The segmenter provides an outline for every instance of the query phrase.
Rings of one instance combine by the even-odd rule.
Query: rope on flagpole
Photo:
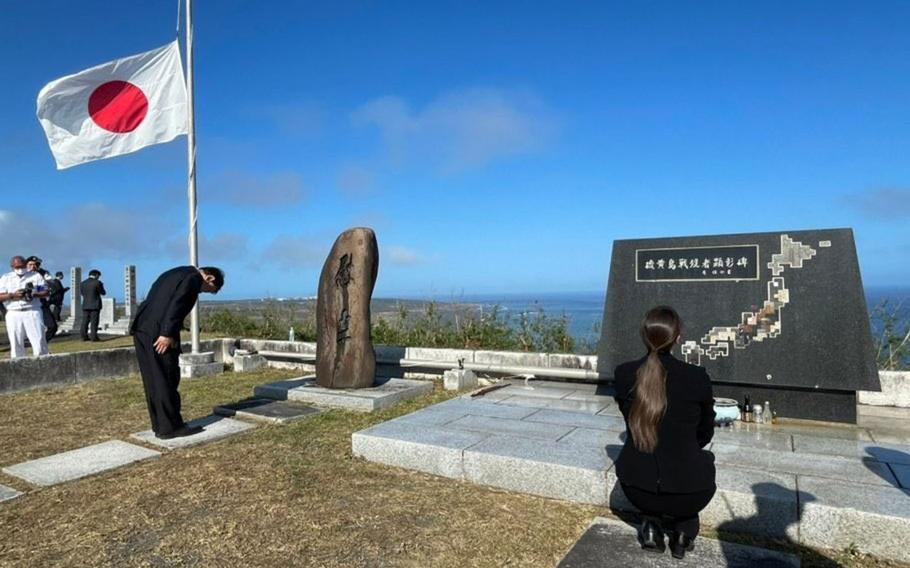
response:
[[[176,35],[179,40],[180,30],[180,25],[182,12],[181,8],[182,0],[177,0],[177,6],[176,29]]]

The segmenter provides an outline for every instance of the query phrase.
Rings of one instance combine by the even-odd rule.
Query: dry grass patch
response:
[[[223,441],[177,451],[106,474],[31,492],[18,500],[0,506],[0,566],[206,566],[431,567],[554,566],[595,516],[608,514],[608,510],[500,491],[354,459],[349,439],[353,432],[453,396],[439,389],[431,395],[372,415],[332,410],[286,426],[266,426]],[[147,426],[142,390],[137,377],[0,397],[0,466],[114,437],[122,438]],[[207,414],[213,405],[249,396],[253,385],[292,376],[288,371],[270,370],[188,381],[182,389],[188,417]],[[814,556],[805,566],[837,566],[831,558]],[[849,565],[898,566],[861,557]]]

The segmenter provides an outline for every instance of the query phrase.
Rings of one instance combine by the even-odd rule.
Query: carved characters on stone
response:
[[[375,372],[375,357],[370,334],[370,301],[378,270],[378,246],[374,232],[367,228],[354,228],[344,232],[337,238],[321,272],[317,301],[317,384],[329,388],[365,388],[373,385]]]

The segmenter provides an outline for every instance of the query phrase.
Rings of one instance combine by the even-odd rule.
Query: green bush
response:
[[[880,370],[910,370],[910,321],[901,316],[903,306],[901,302],[893,304],[886,300],[873,307],[870,317],[873,325],[873,338],[876,346],[878,366]]]

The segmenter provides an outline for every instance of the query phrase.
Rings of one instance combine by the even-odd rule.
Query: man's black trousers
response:
[[[89,338],[89,325],[91,325],[91,340],[98,340],[98,333],[100,310],[83,310],[83,316],[81,330],[81,338],[84,340]]]
[[[179,353],[177,349],[170,348],[162,355],[156,354],[153,343],[157,339],[137,330],[133,336],[136,353],[143,382],[152,429],[157,434],[169,434],[185,425],[180,412],[181,398],[178,389],[180,378],[178,359]]]

